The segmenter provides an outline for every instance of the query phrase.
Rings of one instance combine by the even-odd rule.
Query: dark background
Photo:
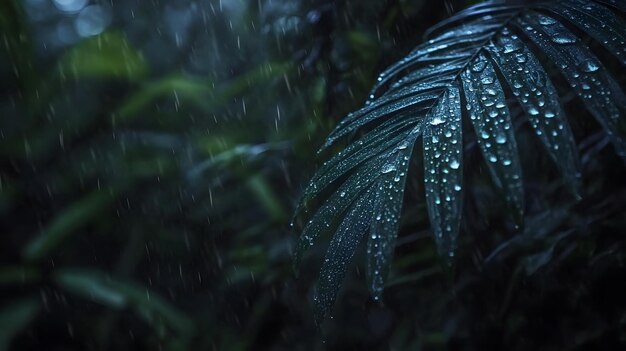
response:
[[[298,229],[288,226],[299,195],[321,161],[315,152],[340,118],[361,105],[378,72],[405,55],[421,41],[424,30],[474,1],[371,0],[333,1],[249,0],[146,1],[134,0],[4,0],[0,8],[0,350],[304,350],[315,349],[466,350],[626,350],[626,169],[582,104],[564,92],[562,97],[580,148],[584,172],[584,190],[580,202],[565,190],[555,169],[522,119],[516,125],[524,170],[527,204],[525,226],[515,232],[499,210],[503,203],[489,179],[470,137],[466,160],[469,182],[456,267],[448,270],[440,263],[430,236],[419,167],[409,177],[403,222],[388,286],[381,302],[372,301],[364,284],[363,249],[358,252],[331,316],[319,329],[314,323],[311,299],[327,238],[310,252],[296,277],[290,260]],[[609,66],[623,84],[624,68]]]

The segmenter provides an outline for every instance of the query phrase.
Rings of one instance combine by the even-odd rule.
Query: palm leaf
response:
[[[561,99],[543,62],[555,67],[606,132],[618,154],[626,160],[626,143],[621,117],[626,108],[626,97],[616,81],[584,41],[598,42],[622,64],[626,65],[626,42],[625,2],[616,0],[569,0],[536,2],[529,6],[490,2],[474,6],[442,22],[427,33],[428,40],[381,74],[364,107],[346,117],[329,136],[321,151],[329,149],[348,139],[352,142],[322,165],[306,190],[296,214],[308,218],[295,252],[296,263],[321,234],[336,231],[324,260],[316,297],[318,321],[331,309],[347,266],[361,238],[367,236],[367,274],[369,287],[374,298],[381,298],[397,234],[410,158],[418,137],[422,138],[425,193],[432,230],[440,255],[450,259],[454,254],[460,225],[463,191],[463,133],[462,118],[468,118],[492,179],[506,201],[513,219],[519,223],[523,215],[524,203],[521,167],[509,108],[514,100],[522,108],[533,130],[574,194],[580,186],[580,168],[576,145],[561,104]],[[511,92],[514,98],[509,100],[506,91]]]

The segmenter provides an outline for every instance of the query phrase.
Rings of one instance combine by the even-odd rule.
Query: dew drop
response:
[[[532,70],[528,75],[529,79],[536,88],[540,88],[544,86],[546,81],[545,75],[541,72],[537,70]]]
[[[431,125],[436,126],[442,124],[446,122],[445,120],[437,116],[436,115],[430,122]]]
[[[481,79],[481,83],[487,85],[492,84],[494,81],[494,77],[492,76],[486,76]]]
[[[514,52],[520,49],[520,47],[518,46],[516,46],[511,43],[508,43],[504,45],[504,54],[506,54]]]
[[[384,165],[381,171],[384,174],[389,173],[395,170],[396,170],[396,166],[390,163],[385,165]]]
[[[553,18],[545,16],[541,16],[539,20],[539,22],[540,24],[545,26],[550,25],[552,25],[556,23],[556,19],[555,21]]]
[[[598,64],[595,62],[591,60],[588,60],[584,62],[579,66],[582,71],[589,73],[597,71],[600,68]]]
[[[487,65],[485,61],[478,61],[472,65],[472,71],[478,73],[483,71]]]
[[[571,44],[576,42],[576,37],[575,37],[571,34],[567,32],[558,32],[553,35],[551,39],[553,42],[562,45]]]

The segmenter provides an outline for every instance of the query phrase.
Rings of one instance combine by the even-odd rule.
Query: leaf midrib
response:
[[[480,44],[478,49],[470,56],[465,64],[455,73],[453,78],[450,81],[446,88],[442,89],[442,91],[439,95],[434,101],[432,105],[427,108],[429,112],[422,121],[423,124],[425,119],[426,120],[430,113],[436,105],[440,103],[443,96],[449,89],[453,83],[459,79],[461,75],[467,68],[474,59],[485,50],[488,43],[492,42],[493,38],[500,34],[503,29],[507,27],[510,22],[524,13],[528,9],[520,9],[512,14],[509,18],[500,25],[498,29],[494,30],[493,34],[491,35]]]

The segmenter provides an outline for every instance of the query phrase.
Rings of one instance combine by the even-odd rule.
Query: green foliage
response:
[[[155,293],[145,288],[131,283],[118,281],[105,276],[101,272],[84,270],[60,270],[55,273],[54,280],[58,285],[70,292],[84,298],[104,305],[113,309],[130,309],[156,329],[162,338],[168,336],[167,330],[174,332],[177,337],[183,340],[194,334],[194,327],[189,319]]]
[[[626,132],[623,116],[626,109],[626,96],[610,71],[592,51],[581,35],[601,45],[617,59],[622,66],[626,65],[626,23],[621,17],[624,9],[622,4],[575,0],[558,2],[536,2],[532,6],[488,3],[473,6],[430,29],[427,35],[428,40],[380,75],[365,106],[343,119],[329,137],[321,151],[329,149],[350,136],[356,136],[346,148],[338,152],[318,170],[302,199],[302,209],[306,222],[296,251],[296,262],[321,234],[331,230],[336,231],[322,265],[316,303],[319,322],[331,310],[348,264],[361,238],[367,237],[367,272],[369,289],[375,299],[379,299],[385,285],[396,241],[410,160],[416,141],[422,136],[425,197],[433,234],[439,253],[449,261],[454,257],[461,220],[465,183],[463,179],[466,131],[462,116],[473,126],[474,135],[488,171],[516,226],[521,226],[525,208],[522,170],[511,109],[521,107],[525,118],[574,194],[579,194],[581,167],[573,134],[561,107],[564,92],[557,92],[553,79],[559,73],[605,131],[619,156],[626,158]],[[532,273],[549,260],[555,245],[563,236],[557,236],[545,252],[528,258],[527,272]]]
[[[70,50],[60,59],[59,66],[59,75],[63,77],[70,75],[77,78],[88,79],[106,78],[123,79],[131,81],[140,80],[146,76],[148,68],[145,61],[141,55],[129,45],[122,33],[116,32],[106,32],[101,35],[84,40]]]
[[[249,285],[251,276],[268,271],[271,260],[289,261],[285,244],[268,259],[257,244],[254,256],[212,252],[222,232],[236,228],[255,240],[266,230],[285,236],[284,228],[287,192],[279,196],[274,186],[276,174],[266,172],[268,165],[290,145],[280,137],[264,138],[262,112],[268,97],[294,73],[293,63],[257,60],[237,67],[244,72],[230,77],[193,74],[175,65],[162,72],[154,68],[155,53],[140,50],[138,41],[119,28],[86,38],[54,54],[38,58],[31,46],[33,35],[18,1],[2,3],[1,23],[7,42],[0,57],[9,57],[14,64],[3,83],[0,105],[6,118],[1,122],[0,215],[7,236],[3,239],[0,281],[3,290],[1,350],[49,347],[48,343],[64,344],[67,337],[89,349],[134,348],[182,350],[229,344],[229,326],[220,327],[219,319],[229,305],[215,302],[219,307],[210,312],[213,296],[231,298],[232,284]],[[175,302],[175,295],[203,301],[200,307]],[[242,109],[247,123],[232,115],[233,106]],[[257,226],[245,226],[239,214],[244,212]],[[48,332],[65,334],[56,341],[45,340]],[[236,199],[246,197],[251,202],[241,205]],[[178,281],[168,276],[174,266]],[[17,302],[22,295],[34,297]],[[42,306],[48,314],[37,314]],[[226,261],[228,269],[218,270]],[[240,125],[254,126],[250,131]]]
[[[308,207],[322,206],[316,216],[321,245],[311,246],[303,260],[323,261],[327,242],[335,254],[348,257],[357,246],[355,265],[325,265],[325,272],[340,273],[316,286],[319,266],[305,262],[295,277],[292,267],[295,237],[287,218],[315,167],[315,148],[347,112],[361,105],[380,70],[402,58],[429,27],[475,1],[315,1],[311,0],[177,1],[10,1],[0,2],[0,94],[0,325],[0,347],[8,350],[351,350],[624,349],[625,240],[626,170],[610,146],[611,142],[555,66],[547,69],[575,140],[582,177],[560,173],[510,91],[503,74],[497,76],[506,96],[524,178],[524,226],[515,231],[501,212],[507,208],[501,192],[494,191],[490,174],[461,105],[464,147],[462,220],[454,269],[441,264],[431,233],[423,185],[422,148],[401,147],[396,155],[410,157],[409,174],[396,182],[395,173],[367,167],[368,161],[382,162],[396,159],[369,160],[368,152],[380,152],[399,144],[408,133],[397,118],[367,124],[355,133],[364,144],[350,143],[344,151],[359,162],[360,179],[349,178],[351,165],[331,159],[314,179],[325,189]],[[400,216],[394,188],[373,189],[374,183],[403,186],[405,213],[398,222],[377,222],[377,230],[399,232],[370,242],[369,250],[395,256],[393,266],[363,283],[363,277],[385,262],[350,241],[379,209],[388,217]],[[623,88],[625,78],[620,60],[561,15],[557,19],[582,40]],[[319,288],[338,291],[340,299],[320,333],[310,301]],[[335,186],[347,188],[362,185],[362,195],[346,192],[353,202],[344,205],[353,226],[343,225],[337,208],[319,201],[327,195],[342,199]],[[563,184],[568,177],[580,182],[578,203]],[[372,300],[369,289],[385,284],[385,299]],[[342,231],[328,242],[325,224]],[[525,47],[537,54],[537,45],[525,39]],[[347,176],[330,182],[334,172],[343,172]],[[551,60],[538,54],[542,67]]]
[[[25,327],[29,323],[35,318],[40,308],[39,303],[34,299],[26,299],[19,301],[12,301],[10,305],[0,310],[0,350],[3,351],[9,350],[9,346],[11,339]]]
[[[42,234],[38,237],[33,239],[25,248],[23,254],[24,259],[30,261],[35,261],[40,260],[50,253],[56,250],[65,241],[69,239],[68,236],[72,234],[82,226],[91,221],[110,205],[115,197],[113,194],[105,191],[94,191],[93,193],[73,204],[63,211],[58,218],[54,219],[47,228],[43,229]]]

